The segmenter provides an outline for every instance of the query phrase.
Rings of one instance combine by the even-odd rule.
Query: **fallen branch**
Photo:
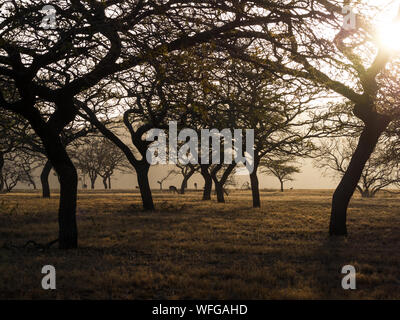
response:
[[[9,249],[15,248],[16,249],[24,249],[30,246],[34,247],[33,248],[41,250],[44,250],[51,249],[49,248],[60,240],[56,239],[44,244],[37,243],[36,241],[32,240],[28,240],[24,245],[20,246],[13,245],[12,243],[8,244],[6,243],[3,244],[2,248]]]

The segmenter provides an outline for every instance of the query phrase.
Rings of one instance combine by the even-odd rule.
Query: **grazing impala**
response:
[[[170,186],[169,189],[171,192],[175,193],[175,192],[179,194],[179,193],[178,189],[174,186]]]

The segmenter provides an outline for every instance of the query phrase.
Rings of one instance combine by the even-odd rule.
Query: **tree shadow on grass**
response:
[[[355,234],[350,237],[327,237],[322,243],[315,253],[321,264],[321,268],[316,274],[315,279],[316,291],[318,289],[321,299],[352,299],[389,298],[398,295],[399,291],[399,286],[396,287],[395,275],[398,271],[395,265],[393,266],[392,261],[398,253],[394,247],[385,252],[378,247],[372,236],[368,239],[365,235]],[[343,277],[347,274],[341,274],[342,268],[346,265],[351,265],[355,267],[356,271],[356,284],[357,288],[354,290],[344,290],[341,285]],[[361,237],[365,237],[364,241],[362,241]]]

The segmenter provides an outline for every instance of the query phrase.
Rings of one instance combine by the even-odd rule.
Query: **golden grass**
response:
[[[354,198],[349,209],[349,236],[345,239],[328,239],[327,228],[329,220],[331,191],[308,191],[295,190],[284,193],[276,192],[262,192],[262,209],[252,209],[250,192],[234,192],[227,199],[227,204],[200,201],[201,192],[193,192],[183,195],[154,192],[157,212],[141,212],[139,193],[115,192],[86,192],[79,195],[78,206],[79,250],[61,251],[55,247],[45,251],[33,248],[17,249],[9,244],[20,246],[30,240],[45,243],[57,238],[57,199],[41,199],[39,193],[17,193],[1,196],[3,203],[0,207],[0,247],[6,244],[0,251],[0,299],[254,299],[400,299],[399,252],[400,244],[399,197],[384,194],[375,199]],[[55,265],[57,272],[57,290],[47,291],[41,289],[41,267],[47,264]],[[340,268],[347,264],[353,264],[357,270],[357,290],[342,290]]]

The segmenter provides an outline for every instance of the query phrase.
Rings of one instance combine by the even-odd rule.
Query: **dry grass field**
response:
[[[381,194],[375,199],[362,199],[357,196],[352,200],[349,212],[349,236],[345,239],[331,239],[327,236],[331,191],[308,191],[294,190],[286,192],[262,192],[262,209],[251,209],[251,196],[249,191],[237,191],[230,194],[225,205],[214,201],[202,203],[200,191],[183,195],[155,192],[154,196],[157,208],[156,212],[142,212],[138,194],[125,192],[86,192],[79,195],[78,210],[79,250],[61,251],[54,247],[44,251],[31,246],[21,248],[29,240],[45,243],[57,238],[57,197],[47,200],[41,199],[39,193],[14,193],[0,196],[0,299],[400,299],[400,196]],[[41,287],[41,267],[48,264],[55,265],[57,273],[57,290],[44,291]],[[357,270],[357,290],[343,290],[341,286],[341,267],[347,264],[353,264]]]

